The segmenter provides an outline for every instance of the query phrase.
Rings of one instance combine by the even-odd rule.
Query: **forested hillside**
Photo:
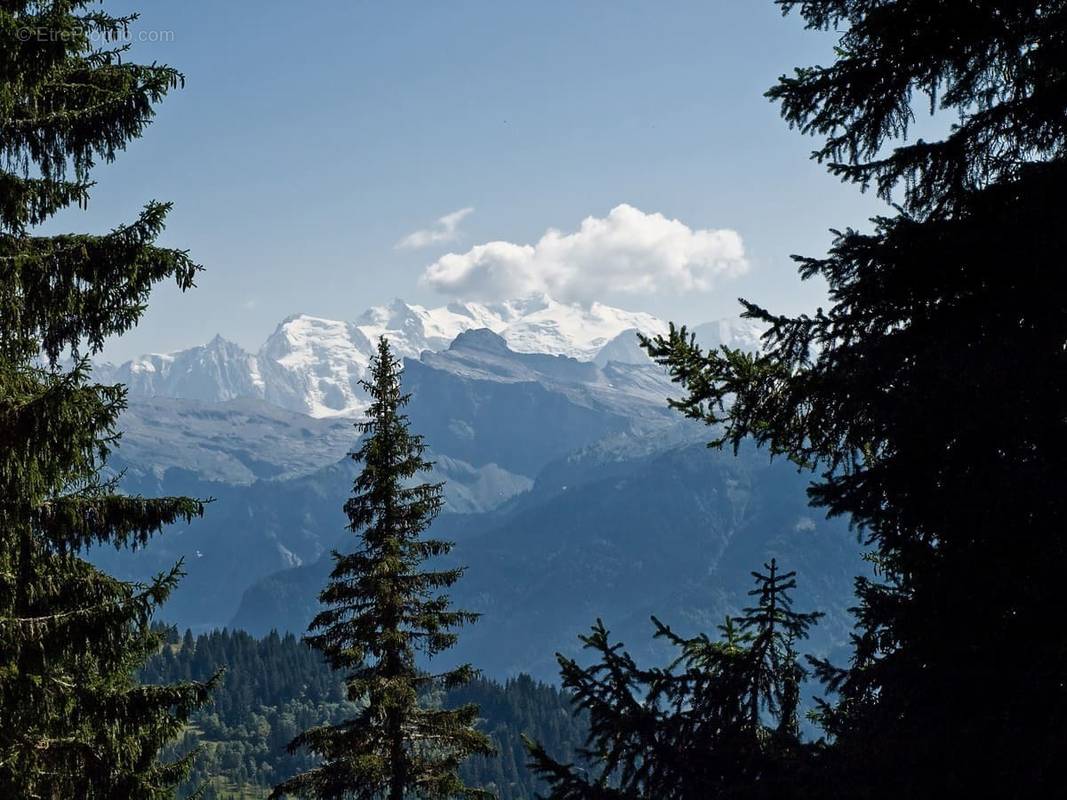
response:
[[[199,745],[203,749],[195,762],[190,780],[180,789],[179,798],[189,797],[198,785],[206,785],[204,800],[230,800],[265,797],[274,784],[313,765],[306,753],[288,754],[285,746],[298,732],[312,725],[338,722],[356,711],[344,698],[341,674],[330,671],[319,654],[294,636],[273,633],[260,639],[240,631],[218,631],[196,637],[171,631],[167,646],[144,668],[141,678],[148,683],[206,679],[220,669],[226,671],[208,706],[197,712],[174,752],[185,752]],[[522,675],[503,684],[482,679],[433,700],[448,708],[472,702],[481,706],[481,728],[492,738],[498,754],[489,758],[475,757],[464,764],[460,772],[467,783],[492,789],[503,800],[533,798],[540,784],[527,768],[527,757],[521,739],[523,733],[544,744],[548,751],[568,761],[584,740],[585,723],[573,716],[567,697],[552,687]]]

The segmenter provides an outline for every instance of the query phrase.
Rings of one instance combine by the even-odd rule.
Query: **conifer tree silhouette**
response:
[[[858,579],[857,627],[849,665],[818,664],[819,674],[837,694],[821,710],[836,774],[826,779],[862,797],[1035,796],[1059,792],[1060,763],[1067,742],[1067,636],[1058,623],[1067,513],[1067,275],[1062,268],[1067,216],[1067,6],[1060,0],[955,3],[777,0],[784,12],[796,10],[809,28],[838,37],[831,64],[798,68],[769,91],[789,124],[820,139],[814,156],[834,174],[895,204],[868,231],[840,230],[826,258],[797,257],[802,277],[827,281],[830,308],[789,318],[744,301],[745,315],[769,326],[759,353],[701,349],[683,327],[644,344],[686,390],[674,406],[717,427],[716,442],[737,447],[746,437],[819,473],[810,497],[834,515],[849,515],[869,545],[877,576]],[[922,105],[955,121],[933,140],[906,138]]]
[[[88,359],[108,338],[129,330],[143,314],[152,286],[168,278],[189,289],[199,268],[184,251],[154,246],[170,206],[149,202],[138,218],[103,235],[39,235],[34,228],[68,206],[87,204],[93,165],[111,160],[150,123],[155,104],[183,81],[174,68],[129,62],[119,39],[136,17],[108,14],[87,0],[15,1],[0,5],[0,798],[167,799],[188,770],[189,757],[169,764],[159,759],[160,750],[182,730],[190,713],[207,698],[208,683],[139,685],[134,673],[162,643],[149,620],[179,580],[180,565],[142,586],[120,581],[95,568],[82,557],[90,545],[137,546],[170,523],[191,520],[203,513],[200,501],[179,497],[148,499],[120,494],[101,470],[115,442],[117,419],[125,404],[124,387],[93,384]]]
[[[752,572],[756,586],[750,593],[757,601],[737,618],[726,617],[716,641],[704,634],[684,638],[654,617],[655,636],[666,640],[679,651],[676,660],[667,668],[644,668],[637,665],[622,643],[614,643],[600,619],[581,641],[598,659],[587,668],[558,655],[564,687],[574,694],[575,707],[589,715],[590,732],[581,762],[568,764],[556,761],[541,744],[529,742],[532,765],[550,785],[549,800],[694,800],[711,797],[779,798],[799,796],[799,774],[808,750],[800,741],[798,720],[799,686],[808,673],[799,661],[794,645],[806,636],[821,614],[794,612],[789,594],[795,585],[795,572],[780,573],[774,559],[760,572]]]
[[[400,365],[383,336],[364,386],[373,401],[359,427],[365,438],[353,458],[365,465],[345,506],[351,532],[361,535],[361,547],[351,554],[334,553],[335,567],[319,599],[327,607],[313,619],[307,641],[325,655],[332,668],[345,670],[348,700],[366,703],[360,715],[343,723],[310,729],[294,739],[290,749],[305,747],[322,757],[322,764],[277,786],[271,796],[378,799],[479,797],[487,793],[464,786],[456,770],[469,755],[491,753],[490,739],[474,727],[478,710],[472,703],[453,709],[428,708],[419,696],[434,686],[451,689],[469,682],[477,672],[468,664],[436,675],[425,672],[416,661],[417,653],[431,658],[456,644],[456,627],[475,621],[477,614],[450,608],[448,596],[440,593],[461,578],[463,568],[424,569],[424,561],[449,553],[453,543],[422,537],[442,505],[442,483],[411,483],[433,465],[424,458],[425,446],[420,436],[411,433],[402,410],[411,396],[402,393]]]

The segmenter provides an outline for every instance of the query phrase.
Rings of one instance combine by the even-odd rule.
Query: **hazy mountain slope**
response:
[[[433,448],[478,466],[491,462],[517,473],[534,476],[546,463],[614,434],[679,425],[679,419],[666,409],[664,400],[669,385],[658,372],[658,391],[630,375],[612,376],[594,364],[560,356],[514,353],[500,337],[484,329],[460,335],[446,352],[424,353],[422,359],[405,361],[404,383],[414,398],[409,411],[413,429],[423,434]],[[623,368],[637,374],[642,368]]]
[[[200,481],[184,470],[169,471],[160,482],[165,491],[214,499],[208,506],[204,518],[189,524],[173,525],[143,548],[133,553],[100,547],[91,551],[90,559],[120,579],[143,580],[183,559],[186,575],[166,605],[162,616],[168,621],[199,630],[222,626],[238,603],[245,588],[263,575],[321,558],[342,530],[345,522],[339,503],[348,492],[356,472],[354,463],[347,459],[310,475],[284,481],[259,481],[245,487]]]
[[[225,625],[235,612],[245,589],[257,580],[282,569],[315,561],[341,541],[347,520],[341,510],[359,467],[346,457],[332,465],[290,480],[258,481],[247,486],[203,481],[185,469],[169,469],[162,476],[145,478],[158,490],[151,493],[183,494],[212,499],[202,520],[171,526],[143,548],[131,553],[102,547],[92,550],[90,558],[120,579],[143,580],[183,559],[186,576],[165,606],[164,619],[182,626],[202,630]],[[478,468],[457,459],[430,454],[437,462],[433,479],[445,481],[446,509],[452,512],[479,512],[491,508],[528,489],[532,480],[492,464]]]
[[[121,442],[111,462],[112,467],[126,469],[126,490],[159,494],[167,471],[184,470],[192,480],[244,485],[262,479],[286,479],[306,474],[339,460],[351,450],[357,435],[351,419],[317,419],[258,400],[244,398],[217,403],[159,397],[132,400],[120,418]]]
[[[855,538],[843,523],[822,521],[806,507],[804,478],[786,463],[768,464],[764,455],[746,452],[739,458],[692,444],[627,462],[595,460],[582,466],[587,479],[575,488],[543,480],[509,512],[495,514],[494,524],[481,535],[470,535],[467,518],[442,517],[435,532],[461,540],[452,560],[469,568],[453,593],[456,602],[485,614],[478,624],[464,634],[454,658],[472,661],[497,676],[526,671],[545,679],[555,678],[554,651],[578,652],[577,636],[599,615],[638,653],[658,657],[649,643],[649,614],[656,613],[682,630],[713,629],[725,614],[746,604],[750,571],[772,555],[801,574],[797,603],[829,612],[814,641],[814,648],[826,652],[845,639],[852,578],[861,569]],[[259,633],[271,628],[301,631],[316,607],[316,594],[330,566],[327,559],[262,579],[246,593],[231,624]]]

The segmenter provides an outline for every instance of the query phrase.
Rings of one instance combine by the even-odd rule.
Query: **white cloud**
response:
[[[431,228],[416,231],[406,236],[394,246],[401,249],[416,249],[439,243],[455,241],[459,236],[458,226],[461,221],[475,210],[471,207],[466,207],[440,217]]]
[[[747,272],[748,265],[741,236],[731,229],[692,229],[680,221],[623,204],[613,208],[605,218],[587,217],[576,232],[566,234],[551,228],[534,245],[497,241],[478,245],[463,253],[447,253],[429,266],[422,276],[423,284],[450,295],[472,300],[502,300],[541,291],[563,301],[592,302],[609,292],[633,294],[708,291],[717,278],[731,277]]]

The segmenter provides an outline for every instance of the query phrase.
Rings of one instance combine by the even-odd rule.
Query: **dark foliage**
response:
[[[15,798],[166,798],[182,779],[190,761],[160,762],[159,750],[182,731],[186,717],[207,697],[207,683],[139,684],[133,674],[160,643],[148,626],[152,614],[172,590],[181,572],[176,566],[142,586],[115,580],[79,557],[90,544],[137,547],[168,524],[200,516],[202,504],[185,497],[148,499],[118,495],[99,472],[116,440],[116,421],[125,404],[123,387],[93,385],[85,357],[138,322],[152,286],[167,278],[188,289],[198,268],[183,251],[155,247],[169,206],[151,202],[137,219],[104,235],[34,236],[34,227],[68,205],[87,202],[91,169],[98,160],[110,161],[149,124],[155,104],[182,81],[179,73],[163,65],[143,66],[127,61],[115,40],[134,18],[110,16],[86,1],[16,2],[0,5],[0,796]],[[69,368],[60,365],[62,355],[72,355]]]
[[[317,759],[303,751],[289,753],[285,746],[302,729],[325,722],[336,725],[356,712],[356,706],[345,699],[344,679],[328,667],[322,656],[291,635],[271,634],[259,640],[240,631],[220,631],[193,637],[188,631],[183,637],[172,631],[167,645],[141,671],[143,681],[157,683],[206,680],[223,668],[225,672],[208,705],[194,713],[184,738],[174,749],[177,754],[199,749],[190,778],[178,794],[187,798],[197,787],[204,787],[204,800],[228,800],[232,797],[265,797],[274,784],[315,766]],[[475,704],[481,709],[477,726],[491,738],[496,754],[475,757],[464,762],[458,769],[465,783],[492,791],[501,800],[531,800],[545,787],[527,767],[523,735],[534,738],[552,752],[572,758],[587,734],[583,716],[574,717],[568,695],[521,675],[502,684],[479,678],[462,687],[423,698],[426,702],[450,709]]]
[[[1067,2],[780,1],[784,10],[798,9],[811,28],[842,30],[832,65],[799,69],[770,91],[790,123],[825,140],[815,155],[837,175],[900,201],[896,215],[875,219],[873,232],[841,231],[826,259],[798,258],[802,276],[827,280],[832,307],[813,315],[787,319],[745,302],[747,315],[770,324],[763,353],[703,352],[682,327],[645,345],[687,390],[675,406],[720,428],[717,443],[737,445],[747,437],[820,473],[810,497],[833,514],[848,515],[862,530],[880,579],[857,581],[858,619],[851,665],[818,664],[819,674],[838,697],[822,707],[822,722],[834,741],[827,790],[860,797],[1039,796],[1058,787],[1059,762],[1067,747],[1067,646],[1058,617],[1067,510],[1067,312],[1064,270],[1067,157]],[[940,141],[901,143],[916,110],[916,93],[958,120]]]
[[[679,653],[670,667],[640,668],[621,643],[613,643],[601,620],[582,641],[599,659],[586,668],[565,657],[559,656],[564,686],[574,694],[576,706],[589,714],[590,734],[582,754],[588,767],[558,761],[541,742],[531,746],[533,765],[551,785],[550,800],[699,800],[706,798],[782,798],[803,796],[799,787],[811,759],[811,748],[800,743],[798,713],[801,681],[807,676],[794,648],[821,615],[793,611],[789,593],[795,586],[795,573],[780,573],[773,559],[764,573],[752,572],[757,587],[749,593],[757,600],[737,618],[726,618],[717,641],[703,634],[685,639],[653,617],[657,637],[666,638]]]

